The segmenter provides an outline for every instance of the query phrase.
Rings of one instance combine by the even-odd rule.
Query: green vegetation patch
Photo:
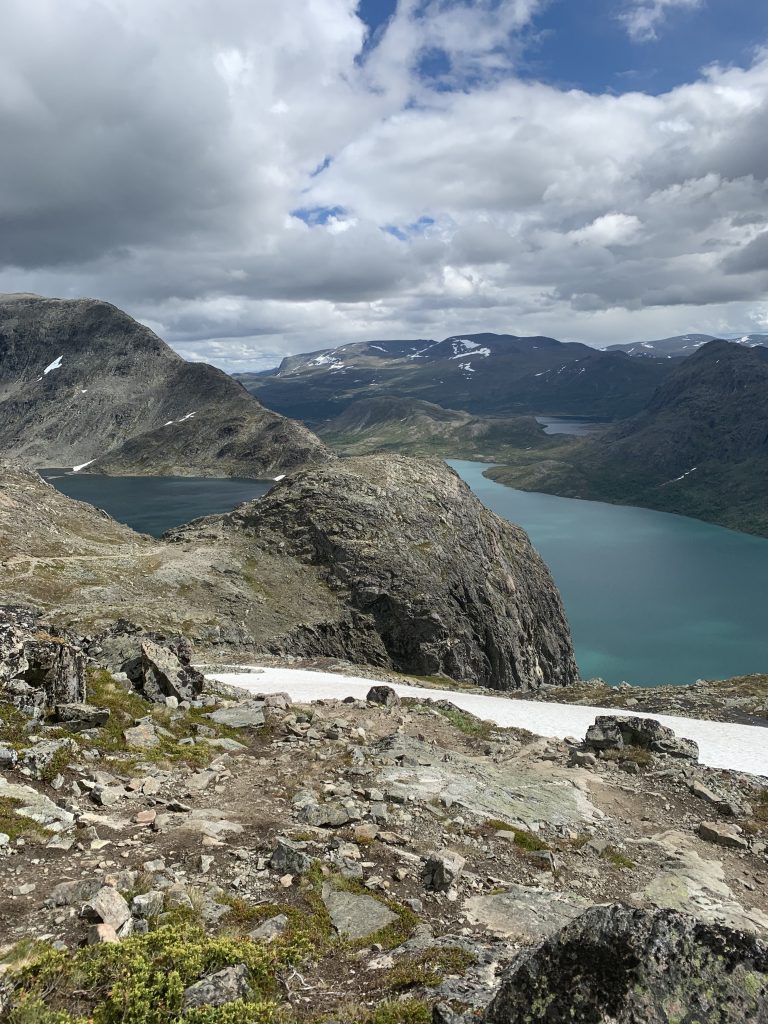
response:
[[[521,849],[531,852],[550,850],[550,847],[548,843],[533,833],[516,827],[504,821],[496,819],[488,819],[484,824],[485,829],[493,832],[504,831],[514,834],[514,843]]]
[[[280,979],[283,971],[305,960],[310,950],[305,941],[265,944],[206,935],[200,927],[184,924],[161,927],[147,934],[126,939],[122,943],[88,946],[71,953],[48,949],[34,961],[9,975],[13,991],[8,1016],[9,1024],[163,1024],[175,1024],[183,1019],[186,1024],[275,1024],[287,1018],[278,1008],[281,996]],[[183,1012],[183,990],[205,976],[241,963],[248,967],[251,996],[219,1008],[204,1007]]]
[[[389,972],[387,980],[388,987],[394,991],[404,991],[417,987],[434,987],[440,984],[446,976],[463,974],[478,961],[475,955],[456,947],[432,947],[415,956],[402,958]]]
[[[462,733],[473,738],[488,740],[494,732],[498,732],[498,727],[495,723],[480,719],[470,713],[456,707],[443,706],[436,704],[430,706],[430,709],[436,711],[443,717],[455,728]]]
[[[18,838],[48,838],[50,834],[45,828],[36,821],[18,813],[18,809],[24,806],[23,801],[14,798],[0,797],[0,832],[7,834],[12,841]]]

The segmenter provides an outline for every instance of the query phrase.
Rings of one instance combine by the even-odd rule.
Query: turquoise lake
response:
[[[579,667],[584,678],[599,676],[614,684],[624,681],[645,686],[719,678],[768,671],[768,541],[687,518],[644,509],[563,498],[511,489],[483,477],[486,464],[452,460],[448,461],[489,509],[523,527],[549,566],[559,587],[572,629]]]

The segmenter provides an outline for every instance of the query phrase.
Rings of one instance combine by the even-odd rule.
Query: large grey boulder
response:
[[[676,736],[673,730],[654,719],[631,716],[611,716],[597,716],[586,732],[585,745],[590,750],[622,749],[631,746],[698,762],[699,752],[697,744],[692,740]]]
[[[189,664],[185,664],[174,651],[167,647],[163,647],[146,638],[141,644],[143,687],[143,694],[150,700],[163,703],[168,696],[174,697],[179,701],[196,697],[203,690],[204,676]]]
[[[482,1019],[484,1024],[661,1024],[743,1024],[768,1020],[768,947],[753,936],[716,925],[708,925],[691,916],[667,910],[646,911],[619,905],[595,906],[536,947],[518,955]]]

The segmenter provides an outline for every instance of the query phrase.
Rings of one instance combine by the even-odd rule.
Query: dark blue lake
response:
[[[158,536],[167,530],[201,516],[229,512],[240,503],[262,496],[271,488],[273,482],[229,478],[223,479],[176,477],[114,477],[73,473],[65,470],[41,470],[41,475],[60,491],[70,497],[87,502],[103,509],[115,519],[140,532]]]
[[[614,684],[623,681],[648,686],[768,671],[768,540],[720,528],[697,520],[644,509],[564,498],[512,489],[482,477],[487,464],[451,460],[451,464],[489,509],[525,528],[555,577],[571,624],[579,667],[585,678],[599,676]]]

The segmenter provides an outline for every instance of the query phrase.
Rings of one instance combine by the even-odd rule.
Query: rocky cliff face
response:
[[[231,514],[200,519],[156,541],[131,532],[91,506],[65,498],[34,474],[10,463],[0,464],[0,599],[9,603],[30,602],[56,615],[59,621],[96,630],[124,617],[151,629],[187,632],[202,647],[226,645],[236,651],[325,655],[421,675],[444,674],[501,689],[532,689],[544,684],[567,685],[577,677],[568,625],[552,577],[523,532],[487,511],[458,477],[443,464],[377,455],[292,473],[263,498],[246,504]]]
[[[299,626],[270,644],[270,649],[306,654],[334,654],[421,675],[444,674],[499,689],[533,689],[543,684],[566,685],[578,678],[569,630],[552,576],[523,531],[488,511],[454,472],[442,464],[391,456],[372,456],[301,471],[287,478],[262,499],[243,506],[224,521],[226,533],[247,535],[256,550],[282,552],[315,569],[348,610],[339,621]]]
[[[118,474],[185,475],[263,477],[309,461],[331,458],[324,445],[306,428],[266,409],[229,376],[209,365],[186,363],[149,329],[109,303],[93,300],[61,300],[26,296],[0,296],[0,452],[36,466],[76,466],[88,463],[87,471]]]

